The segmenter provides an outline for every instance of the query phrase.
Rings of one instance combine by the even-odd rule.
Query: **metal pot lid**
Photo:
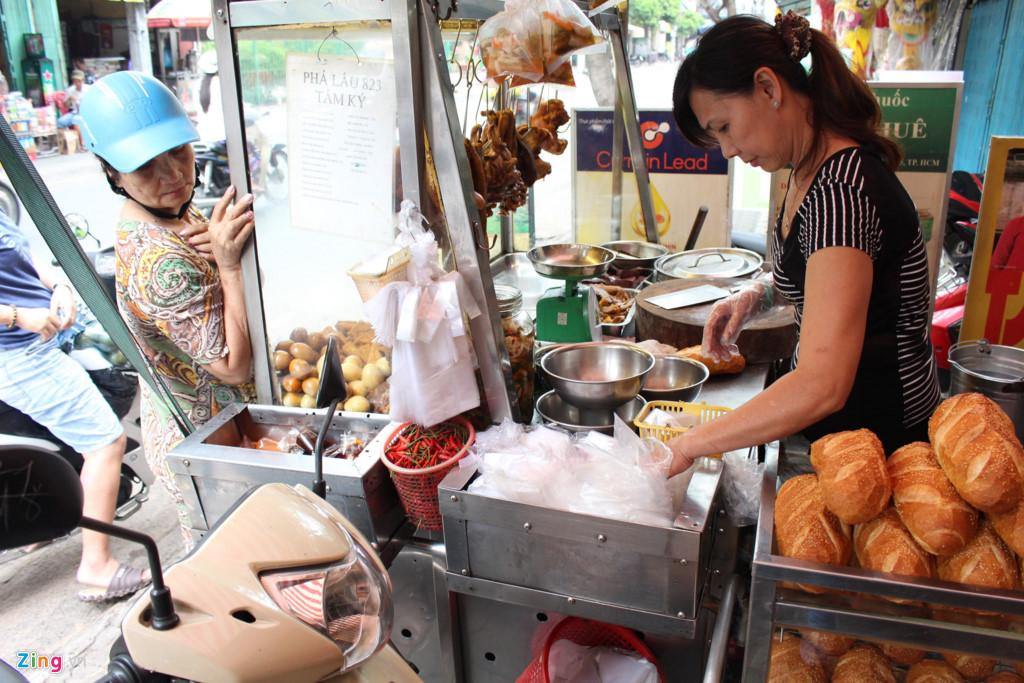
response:
[[[975,341],[957,343],[949,348],[949,361],[962,371],[979,378],[995,382],[1016,383],[1024,381],[1024,349],[1009,346],[990,344],[986,339]]]
[[[724,248],[706,248],[670,254],[659,259],[655,265],[656,271],[665,278],[734,278],[749,275],[759,270],[763,262],[762,257],[755,252],[743,249],[722,247]]]

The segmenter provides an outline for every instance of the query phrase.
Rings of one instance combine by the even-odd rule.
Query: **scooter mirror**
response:
[[[341,365],[341,360],[336,348],[336,338],[332,336],[328,338],[324,360],[319,379],[319,386],[316,397],[316,408],[321,409],[327,407],[334,401],[343,402],[348,398],[346,385]]]
[[[77,240],[83,240],[90,236],[96,243],[99,247],[100,241],[92,233],[87,219],[79,213],[69,213],[64,216],[65,220],[72,231]]]
[[[0,508],[0,551],[54,539],[64,535],[78,526],[82,518],[83,495],[80,480],[72,466],[59,455],[23,444],[0,444],[0,491],[3,497],[3,504]]]

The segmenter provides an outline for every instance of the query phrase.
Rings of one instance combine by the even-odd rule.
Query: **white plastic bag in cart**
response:
[[[635,653],[604,647],[590,647],[582,646],[568,640],[558,640],[550,648],[548,663],[548,674],[552,683],[658,683],[658,672],[654,664]]]
[[[364,307],[375,332],[377,342],[392,348],[392,372],[390,380],[390,418],[401,422],[408,421],[423,425],[433,425],[478,406],[480,399],[474,372],[475,360],[464,322],[481,314],[480,308],[458,272],[446,273],[438,266],[437,247],[433,234],[423,227],[423,218],[412,202],[405,200],[399,215],[399,233],[396,243],[409,249],[411,257],[408,269],[408,282],[394,282],[383,287]]]
[[[755,449],[744,449],[725,453],[723,457],[724,470],[723,475],[723,489],[725,508],[730,519],[736,527],[747,526],[757,522],[764,465],[758,462]]]

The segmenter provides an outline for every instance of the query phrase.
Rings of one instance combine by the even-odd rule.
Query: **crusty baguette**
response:
[[[832,676],[831,683],[896,683],[896,679],[893,673],[891,663],[876,647],[861,642],[839,658]]]
[[[965,678],[972,681],[980,680],[992,674],[996,665],[996,660],[962,653],[943,653],[943,659],[952,666]]]
[[[901,519],[914,538],[926,551],[939,556],[947,556],[963,548],[973,537],[977,530],[978,512],[962,499],[940,466],[931,446],[924,442],[915,442],[896,450],[888,459],[887,466],[892,484],[894,502]]]
[[[849,561],[851,553],[851,536],[849,526],[845,525],[826,507],[816,475],[807,474],[794,477],[783,484],[777,495],[774,518],[778,550],[783,556],[817,562],[845,566]],[[823,594],[824,589],[808,586],[801,586],[805,591]]]
[[[863,568],[907,576],[934,578],[936,574],[934,558],[921,548],[907,530],[894,508],[888,508],[873,520],[856,526],[854,530],[854,549],[859,564]],[[901,603],[912,602],[904,599],[890,597],[889,600]]]
[[[825,683],[828,679],[814,648],[794,635],[786,633],[780,642],[777,637],[773,638],[771,648],[769,670],[766,683]]]
[[[1016,507],[1006,512],[993,512],[988,515],[994,529],[1003,541],[1019,556],[1024,557],[1024,499]]]
[[[1024,451],[1014,431],[1012,422],[997,404],[981,394],[971,393],[955,395],[941,403],[929,421],[929,437],[939,463],[958,492],[966,501],[983,512],[1004,512],[1013,509],[1024,495]]]
[[[886,657],[895,663],[902,666],[909,667],[925,658],[926,652],[915,648],[894,644],[896,643],[884,642],[878,644],[879,648]]]
[[[1000,671],[992,674],[985,678],[984,683],[1024,683],[1024,677],[1016,673],[1009,671]]]
[[[742,372],[746,366],[745,358],[740,354],[736,354],[724,361],[719,361],[703,354],[701,345],[697,345],[678,350],[674,355],[685,358],[698,361],[704,364],[708,368],[710,375],[729,374],[736,374]]]
[[[943,661],[931,659],[925,659],[913,665],[907,673],[904,683],[965,683],[965,679],[950,665]]]
[[[891,487],[882,444],[876,435],[866,428],[854,431],[839,432],[822,437],[811,444],[810,461],[817,474],[826,505],[845,524],[859,524],[873,519],[887,507],[891,494]]]
[[[802,629],[801,634],[802,638],[813,646],[820,653],[834,657],[841,656],[851,649],[855,642],[855,638],[836,633],[806,629]]]
[[[960,551],[950,556],[939,559],[937,568],[939,579],[984,587],[1011,590],[1017,589],[1020,585],[1018,560],[993,530],[991,525],[987,520],[982,522],[976,535],[968,545]]]

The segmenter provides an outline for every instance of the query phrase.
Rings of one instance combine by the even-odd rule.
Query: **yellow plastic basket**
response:
[[[733,410],[727,407],[709,405],[705,403],[690,403],[675,401],[654,400],[648,402],[634,420],[634,424],[639,430],[640,437],[650,437],[665,442],[686,432],[688,428],[656,425],[644,422],[652,411],[658,409],[672,413],[681,413],[699,417],[699,424],[704,424]],[[711,457],[721,457],[721,454],[716,454]]]
[[[347,273],[356,286],[362,300],[366,302],[373,298],[385,285],[398,281],[406,280],[406,267],[410,259],[410,252],[406,249],[402,249],[389,257],[388,263],[385,272],[381,274],[370,274],[355,272],[355,267]]]

